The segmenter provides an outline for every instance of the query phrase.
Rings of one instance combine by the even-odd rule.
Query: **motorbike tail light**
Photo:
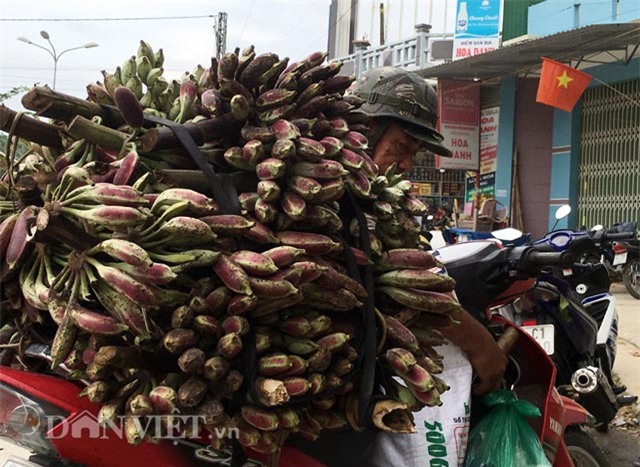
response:
[[[37,399],[30,395],[26,395],[11,386],[0,383],[0,436],[8,438],[17,444],[44,456],[57,456],[56,449],[47,437],[47,431],[68,416],[67,412],[53,405]]]
[[[523,326],[533,326],[537,324],[537,319],[525,319],[527,320],[523,320],[521,324]]]
[[[517,322],[516,315],[520,312],[513,303],[509,303],[490,309],[491,315],[498,315],[507,320],[511,322]]]
[[[627,251],[627,248],[622,244],[615,242],[614,242],[612,246],[612,247],[614,254],[618,254],[623,253]]]

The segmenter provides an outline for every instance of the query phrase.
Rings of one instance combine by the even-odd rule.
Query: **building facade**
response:
[[[578,3],[571,0],[537,1],[505,0],[501,48],[478,56],[452,61],[446,58],[433,59],[432,48],[435,41],[450,39],[427,34],[426,45],[413,63],[393,62],[393,50],[387,50],[387,63],[361,62],[360,69],[386,64],[414,69],[427,79],[463,80],[480,85],[481,109],[499,108],[493,196],[509,209],[511,224],[539,237],[555,224],[554,212],[562,204],[572,205],[572,214],[558,223],[558,227],[589,227],[600,224],[610,227],[617,222],[638,221],[640,217],[640,6],[636,0],[584,1]],[[564,63],[592,75],[592,81],[572,112],[565,112],[535,102],[542,56]],[[365,52],[373,56],[377,47],[370,47]],[[455,6],[449,5],[449,11],[455,11]],[[444,30],[453,31],[453,24]]]

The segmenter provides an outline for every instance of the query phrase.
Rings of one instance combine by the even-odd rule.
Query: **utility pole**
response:
[[[380,24],[380,44],[381,46],[385,44],[385,33],[384,35],[385,27],[384,9],[384,5],[382,2],[379,4]]]
[[[228,16],[226,12],[219,12],[217,17],[215,20],[214,29],[216,45],[216,58],[219,59],[226,53],[227,21],[227,16]]]

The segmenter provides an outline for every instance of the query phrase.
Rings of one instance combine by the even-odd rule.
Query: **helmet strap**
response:
[[[429,121],[437,119],[437,113],[433,112],[417,102],[413,101],[414,102],[399,98],[374,92],[356,92],[357,95],[366,100],[367,104],[380,104],[390,106],[407,113],[413,117]]]

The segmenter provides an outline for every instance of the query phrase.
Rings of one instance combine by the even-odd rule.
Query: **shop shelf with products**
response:
[[[414,161],[414,167],[407,175],[407,179],[411,180],[416,186],[416,195],[430,208],[435,209],[444,204],[451,210],[454,205],[454,200],[457,199],[459,206],[463,206],[464,202],[465,186],[465,171],[457,170],[452,170],[440,171],[435,165],[435,156],[430,153],[424,152],[417,155]]]

